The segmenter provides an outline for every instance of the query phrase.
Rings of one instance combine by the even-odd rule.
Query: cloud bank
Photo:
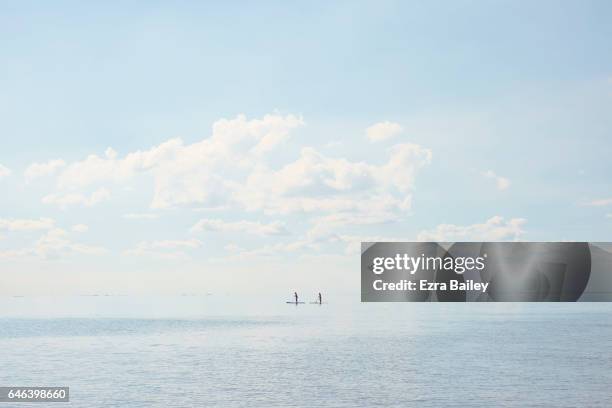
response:
[[[366,129],[366,135],[370,142],[380,142],[388,140],[393,138],[400,134],[404,129],[397,123],[386,121],[378,123],[371,126]]]
[[[502,216],[494,216],[483,223],[464,226],[451,224],[441,224],[431,230],[426,230],[419,233],[417,237],[417,241],[433,241],[444,242],[467,241],[495,241],[518,240],[526,232],[522,229],[527,220],[522,218],[513,218],[506,221]]]

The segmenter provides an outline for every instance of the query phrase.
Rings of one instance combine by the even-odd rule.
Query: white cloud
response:
[[[166,249],[189,248],[197,248],[202,246],[202,242],[196,239],[192,239],[188,240],[166,240],[154,241],[147,243],[148,247],[155,249]]]
[[[76,224],[71,228],[73,232],[83,233],[88,231],[89,229],[89,227],[87,225],[83,224]]]
[[[317,217],[311,219],[312,226],[306,235],[312,238],[334,237],[342,240],[342,236],[338,235],[342,227],[349,226],[376,225],[394,221],[395,222],[399,220],[396,214],[392,212],[381,210],[374,207],[370,213],[365,210],[361,213],[334,213]]]
[[[139,173],[149,173],[153,175],[155,188],[151,206],[156,209],[196,203],[217,206],[219,201],[227,201],[231,184],[228,180],[249,170],[262,161],[267,154],[282,144],[289,136],[290,130],[304,125],[302,118],[294,115],[274,115],[266,115],[261,119],[247,120],[243,114],[233,119],[222,119],[215,122],[212,127],[212,136],[196,143],[185,145],[181,139],[172,139],[148,150],[132,152],[122,158],[112,149],[107,149],[104,156],[92,155],[83,160],[68,165],[59,175],[57,179],[58,187],[62,190],[75,190],[102,183],[125,183]]]
[[[100,188],[92,193],[88,196],[84,194],[78,193],[52,194],[45,196],[42,200],[43,204],[56,205],[63,209],[72,206],[79,205],[89,207],[93,206],[110,198],[110,192],[104,188]]]
[[[411,204],[411,192],[413,188],[416,174],[421,168],[430,163],[432,155],[431,151],[415,144],[401,144],[390,148],[388,162],[381,165],[375,165],[363,162],[353,162],[343,158],[330,158],[311,148],[302,149],[300,157],[295,161],[275,171],[262,166],[255,169],[247,178],[245,184],[234,190],[233,198],[248,210],[260,210],[272,214],[284,214],[292,212],[312,212],[316,211],[331,212],[346,211],[369,212],[371,207],[380,207],[382,203],[389,210],[408,210]]]
[[[128,256],[139,257],[150,259],[157,259],[173,261],[180,260],[186,260],[190,258],[186,253],[181,251],[167,252],[160,251],[148,249],[144,244],[139,244],[137,247],[124,251],[124,255]]]
[[[501,191],[506,190],[510,185],[511,184],[509,179],[504,177],[499,176],[494,172],[492,170],[488,170],[482,173],[482,175],[486,178],[494,180],[496,185],[497,189]]]
[[[27,182],[31,181],[37,178],[42,177],[49,176],[55,174],[58,170],[66,165],[64,161],[60,159],[53,159],[55,160],[50,160],[45,163],[34,163],[29,166],[24,173],[25,178]]]
[[[276,235],[283,235],[288,233],[288,232],[284,224],[280,222],[265,223],[248,221],[243,220],[234,222],[228,222],[218,219],[200,219],[191,229],[192,232],[213,231],[246,233],[263,236]]]
[[[116,151],[108,148],[104,157],[90,155],[83,161],[72,164],[59,176],[59,187],[72,188],[84,187],[94,183],[108,181],[120,182],[128,179],[138,172],[160,170],[156,177],[159,184],[156,189],[158,193],[162,192],[166,178],[161,175],[169,170],[174,175],[185,175],[198,169],[207,170],[213,165],[225,164],[229,167],[246,163],[256,156],[274,148],[287,138],[290,130],[303,124],[302,118],[291,115],[284,117],[277,115],[267,115],[262,119],[248,121],[243,114],[231,120],[221,119],[213,124],[213,133],[211,137],[190,145],[184,145],[181,139],[172,139],[148,150],[130,153],[120,160]],[[238,158],[238,162],[230,161]]]
[[[151,170],[165,161],[175,158],[178,151],[183,148],[183,142],[179,139],[171,139],[146,151],[138,151],[128,154],[124,159],[118,159],[118,154],[111,148],[106,149],[104,157],[90,155],[84,160],[68,165],[60,174],[58,178],[58,186],[63,189],[75,189],[87,187],[93,184],[105,182],[113,182],[117,183],[124,182],[130,179],[138,172]]]
[[[244,259],[245,258],[276,258],[284,255],[290,253],[303,250],[318,251],[322,249],[323,245],[335,242],[348,242],[341,236],[334,232],[324,231],[319,231],[312,227],[304,236],[299,239],[291,241],[265,245],[254,249],[245,249],[235,244],[226,245],[225,249],[232,254],[228,258]]]
[[[431,230],[426,230],[419,233],[417,237],[417,241],[432,241],[445,242],[468,241],[494,241],[517,240],[525,233],[522,228],[527,220],[520,218],[515,218],[505,221],[503,217],[499,216],[495,216],[484,222],[486,223],[463,226],[451,224],[442,224]]]
[[[69,237],[69,234],[64,230],[59,228],[55,228],[50,230],[38,240],[33,250],[34,253],[39,256],[45,258],[56,258],[72,254],[99,255],[106,253],[106,249],[101,247],[91,246],[73,242]]]
[[[377,164],[327,156],[310,147],[303,148],[298,158],[283,165],[271,167],[269,163],[280,163],[267,157],[288,137],[293,129],[304,125],[302,118],[294,115],[283,116],[274,114],[259,119],[247,120],[243,114],[233,119],[220,119],[212,125],[212,136],[187,146],[179,139],[172,139],[148,150],[133,152],[121,158],[113,149],[108,149],[104,156],[90,155],[84,160],[66,166],[56,179],[61,190],[76,190],[103,183],[124,183],[140,172],[150,173],[155,181],[151,208],[166,208],[187,205],[196,205],[211,208],[236,208],[276,215],[297,212],[340,212],[358,214],[369,214],[373,208],[386,213],[409,211],[416,172],[430,163],[432,155],[430,150],[415,144],[399,144],[389,149],[387,163]],[[92,205],[93,201],[80,192],[70,191],[45,196],[45,202],[66,206],[75,204]]]
[[[403,241],[406,237],[402,238],[385,236],[359,235],[340,234],[333,232],[322,233],[319,231],[311,229],[300,239],[293,241],[262,246],[263,247],[248,250],[232,245],[231,248],[225,248],[234,254],[230,258],[276,258],[285,254],[306,250],[312,251],[320,255],[320,251],[327,245],[334,243],[339,243],[345,245],[345,254],[352,254],[359,253],[361,242],[384,242]]]
[[[236,247],[236,254],[232,257],[237,258],[275,258],[284,254],[294,252],[298,250],[309,249],[316,249],[320,248],[316,243],[306,239],[291,242],[268,245],[259,248],[248,250],[241,250]]]
[[[370,235],[342,235],[338,237],[341,241],[347,244],[345,251],[346,254],[356,254],[360,253],[361,245],[362,242],[399,242],[404,241],[407,239],[404,237],[376,236]]]
[[[0,179],[7,177],[12,173],[10,169],[0,164]]]
[[[242,114],[233,119],[221,119],[213,124],[211,136],[195,143],[186,144],[179,139],[172,139],[146,150],[121,155],[109,148],[103,155],[92,155],[62,168],[56,178],[59,191],[44,198],[44,202],[65,208],[71,205],[93,205],[109,196],[106,186],[112,183],[126,184],[139,173],[147,173],[152,177],[154,186],[150,208],[169,208],[188,205],[206,209],[217,208],[232,211],[258,212],[275,217],[297,213],[310,213],[312,226],[303,239],[254,251],[260,253],[316,248],[327,242],[349,242],[335,230],[348,225],[371,225],[404,218],[410,212],[417,173],[432,162],[432,151],[418,144],[404,143],[386,148],[386,159],[374,161],[353,160],[325,154],[311,147],[303,147],[297,157],[287,160],[287,154],[273,155],[293,130],[304,125],[302,118],[294,115],[283,116],[275,114],[249,120]],[[281,222],[228,221],[206,218],[194,225],[192,231],[216,231],[243,232],[264,236],[283,234],[288,232]],[[148,256],[184,257],[184,250],[161,248],[153,242],[142,242],[125,254]],[[402,130],[397,124],[386,122],[369,128],[373,140],[387,139]],[[123,215],[128,219],[147,219],[156,217],[153,213]],[[94,186],[99,189],[96,195],[87,195],[81,191]]]
[[[59,228],[51,228],[44,233],[31,247],[2,251],[0,253],[0,257],[5,259],[26,258],[30,258],[57,259],[76,254],[89,255],[101,255],[107,253],[106,249],[96,246],[91,246],[72,241],[69,234],[66,230]]]
[[[375,124],[367,128],[366,131],[367,138],[372,142],[376,142],[385,141],[397,136],[403,131],[403,128],[397,123],[386,121]]]
[[[343,234],[339,232],[341,227],[347,225],[360,225],[377,224],[383,222],[390,221],[390,219],[377,218],[377,216],[369,217],[365,216],[362,218],[346,214],[337,215],[331,214],[330,215],[321,217],[316,217],[311,220],[312,226],[303,236],[296,240],[268,245],[253,249],[244,249],[234,245],[226,249],[232,253],[232,258],[250,258],[255,257],[276,258],[286,254],[304,250],[319,253],[326,245],[337,243],[346,245],[345,250],[346,254],[358,253],[361,241],[402,241],[406,238],[396,238],[377,236],[355,235]]]
[[[150,241],[144,241],[137,244],[135,248],[124,251],[124,254],[130,256],[142,257],[167,260],[180,260],[189,259],[188,254],[184,251],[188,250],[192,250],[202,246],[202,242],[198,240],[193,239],[191,240],[172,240]]]
[[[40,218],[38,219],[0,219],[0,229],[12,231],[20,231],[43,230],[54,228],[55,222],[53,219],[47,218]]]
[[[159,217],[158,214],[150,213],[129,213],[122,216],[126,219],[138,220],[141,219],[156,219]]]
[[[612,205],[612,198],[605,198],[601,199],[597,199],[584,203],[584,205],[591,206],[598,206],[596,207],[607,206]]]
[[[333,227],[336,222],[340,225],[345,225],[345,222],[358,221],[342,216],[338,218],[339,222],[332,215],[313,220],[313,227],[301,238],[295,241],[279,243],[271,245],[265,245],[259,248],[245,250],[234,245],[227,251],[232,253],[231,258],[276,258],[295,251],[308,250],[318,252],[326,245],[337,243],[345,245],[345,253],[349,255],[359,253],[362,242],[386,242],[405,241],[407,237],[396,237],[376,235],[354,234],[343,234],[336,231]],[[527,221],[518,217],[505,221],[501,216],[494,216],[484,223],[465,226],[461,226],[450,224],[442,224],[431,230],[423,231],[418,234],[417,241],[423,241],[454,242],[459,241],[491,241],[518,240],[524,233],[522,227]],[[379,219],[374,218],[360,222],[362,224],[385,222]],[[327,221],[333,226],[324,229],[322,225]]]
[[[263,119],[247,121],[243,115],[239,115],[236,119],[230,120],[223,119],[214,123],[212,137],[191,145],[182,150],[175,161],[163,164],[155,174],[155,192],[151,207],[156,208],[165,208],[180,205],[198,204],[213,207],[217,207],[232,203],[235,190],[240,189],[245,176],[255,168],[264,165],[265,156],[289,136],[290,130],[303,125],[302,119],[292,115],[283,116],[273,115],[266,115]]]

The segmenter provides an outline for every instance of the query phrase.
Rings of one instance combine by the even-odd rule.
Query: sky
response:
[[[215,2],[6,2],[0,5],[0,295],[166,294],[326,292],[359,294],[359,242],[428,240],[441,241],[612,241],[612,42],[612,3],[605,1],[527,1]]]

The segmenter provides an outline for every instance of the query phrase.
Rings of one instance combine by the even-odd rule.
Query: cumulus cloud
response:
[[[258,166],[264,166],[264,159],[270,152],[289,136],[290,131],[304,124],[302,119],[293,115],[282,116],[274,115],[266,115],[262,120],[248,120],[241,114],[236,119],[230,120],[223,119],[214,123],[211,137],[182,149],[176,160],[163,164],[155,174],[155,191],[151,207],[156,208],[166,208],[179,205],[199,204],[214,207],[222,206],[232,202],[236,190],[241,190],[241,184],[245,176]]]
[[[84,160],[67,165],[57,176],[58,188],[69,191],[48,195],[43,201],[66,207],[73,204],[92,205],[98,201],[74,191],[100,184],[126,182],[139,172],[149,173],[154,178],[154,189],[150,207],[155,208],[167,208],[185,205],[196,205],[211,208],[237,208],[249,211],[261,211],[267,214],[278,215],[296,212],[338,212],[367,214],[374,208],[387,212],[403,212],[410,209],[416,173],[431,162],[431,150],[409,142],[388,148],[388,161],[378,164],[328,156],[311,147],[304,147],[296,159],[276,166],[280,161],[268,158],[290,135],[291,131],[304,125],[303,118],[293,115],[284,116],[273,114],[249,121],[243,114],[233,119],[221,119],[213,124],[211,136],[193,144],[185,144],[179,139],[172,139],[148,150],[133,152],[122,157],[112,149],[108,149],[103,156],[91,155]]]
[[[243,115],[214,122],[210,136],[189,145],[180,139],[172,139],[148,149],[121,154],[110,148],[102,154],[92,154],[81,160],[59,167],[55,175],[57,191],[44,197],[43,202],[64,208],[74,205],[91,206],[109,197],[108,189],[117,184],[127,185],[136,177],[149,176],[154,183],[149,206],[154,209],[185,207],[257,213],[276,219],[286,216],[304,215],[312,228],[300,239],[255,251],[259,253],[284,252],[318,247],[329,242],[352,243],[353,239],[338,234],[336,230],[348,225],[373,225],[403,218],[410,213],[417,175],[432,162],[432,151],[414,143],[402,143],[377,149],[376,160],[355,160],[320,151],[312,147],[304,147],[295,155],[278,148],[305,123],[300,116],[272,114],[259,119],[248,119]],[[228,221],[207,217],[194,224],[191,231],[221,231],[247,233],[262,236],[271,236],[288,233],[282,222]],[[131,255],[161,257],[185,257],[186,248],[163,249],[153,242],[145,241],[125,253]],[[387,140],[402,130],[400,126],[389,121],[370,127],[371,140]],[[149,219],[157,217],[156,213],[133,213],[123,215],[127,219]]]
[[[395,137],[401,133],[404,129],[397,123],[386,121],[374,124],[366,129],[366,135],[370,142],[379,142],[388,140]]]
[[[483,223],[464,226],[451,224],[442,224],[431,230],[426,230],[419,233],[417,237],[417,241],[433,241],[444,242],[467,241],[495,241],[518,240],[524,233],[523,227],[526,222],[524,218],[513,218],[506,221],[502,216],[494,216]]]
[[[247,172],[263,160],[268,153],[282,144],[289,136],[291,130],[304,125],[303,119],[297,115],[266,115],[261,119],[248,120],[243,114],[233,119],[220,119],[213,124],[211,136],[193,144],[184,144],[181,139],[171,139],[147,150],[133,152],[121,157],[112,149],[108,148],[103,156],[92,154],[83,160],[68,165],[58,174],[57,181],[58,188],[65,191],[72,191],[103,183],[125,183],[141,172],[153,175],[155,185],[151,207],[156,208],[165,208],[196,203],[215,206],[221,201],[226,201],[231,190],[231,179]],[[81,202],[81,199],[71,196],[71,200]]]
[[[127,181],[139,172],[151,170],[166,161],[176,158],[177,152],[183,148],[183,142],[179,139],[171,139],[146,151],[137,151],[129,154],[122,159],[118,159],[118,153],[109,147],[102,157],[92,154],[85,159],[68,165],[58,176],[58,186],[63,189],[71,190],[87,187],[94,184],[103,183],[118,183]]]
[[[389,151],[389,158],[386,163],[378,165],[325,156],[312,148],[303,148],[299,158],[277,170],[272,170],[263,166],[256,169],[248,176],[244,185],[234,191],[233,198],[250,211],[260,210],[272,214],[284,214],[294,212],[311,212],[320,211],[329,212],[348,211],[367,212],[372,207],[379,207],[381,202],[390,210],[408,210],[411,204],[411,192],[413,188],[416,174],[421,168],[430,163],[432,155],[431,151],[418,145],[406,143],[394,146]]]
[[[284,224],[280,222],[265,223],[248,221],[243,220],[232,222],[228,222],[218,219],[200,219],[191,229],[192,232],[212,231],[231,232],[254,234],[262,236],[277,235],[283,235],[288,233],[288,232]]]
[[[497,189],[501,191],[506,190],[510,185],[511,184],[509,179],[504,177],[499,176],[494,172],[492,170],[488,170],[482,173],[482,174],[484,178],[490,179],[494,181]]]
[[[110,193],[106,188],[101,188],[88,195],[79,193],[51,194],[43,197],[42,202],[45,204],[58,206],[63,209],[72,206],[82,206],[91,207],[110,198]]]
[[[127,180],[139,172],[157,170],[156,177],[159,184],[156,189],[156,193],[163,194],[164,183],[171,177],[161,177],[166,172],[170,172],[174,175],[189,175],[194,172],[201,176],[214,165],[245,165],[255,157],[273,148],[287,138],[290,130],[303,124],[303,120],[297,116],[289,115],[285,117],[277,115],[266,115],[263,119],[247,120],[244,115],[240,115],[233,120],[222,119],[214,123],[211,137],[190,145],[185,145],[181,139],[171,139],[148,150],[129,153],[123,158],[119,158],[117,152],[109,148],[103,158],[92,154],[82,161],[71,164],[61,174],[58,181],[60,187],[69,188],[85,187],[98,182],[118,182]],[[225,162],[239,158],[238,162]],[[190,180],[184,180],[185,185]],[[183,187],[189,189],[189,185]]]
[[[64,161],[60,159],[53,159],[55,160],[50,160],[44,163],[34,163],[29,166],[24,172],[24,176],[27,182],[29,182],[37,178],[54,175],[58,170],[66,165]]]
[[[12,173],[10,169],[0,164],[0,179],[7,177]]]
[[[55,225],[55,220],[48,218],[40,218],[38,219],[0,219],[0,229],[11,231],[21,231],[44,230],[52,229]]]

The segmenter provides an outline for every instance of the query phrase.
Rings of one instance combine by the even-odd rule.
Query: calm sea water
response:
[[[202,406],[239,407],[354,407],[358,406],[481,407],[577,407],[612,407],[612,304],[361,304],[353,299],[321,306],[247,303],[233,308],[227,299],[213,300],[198,298],[154,300],[121,298],[57,300],[49,299],[1,298],[0,337],[0,386],[48,385],[69,386],[72,407],[179,407]]]

